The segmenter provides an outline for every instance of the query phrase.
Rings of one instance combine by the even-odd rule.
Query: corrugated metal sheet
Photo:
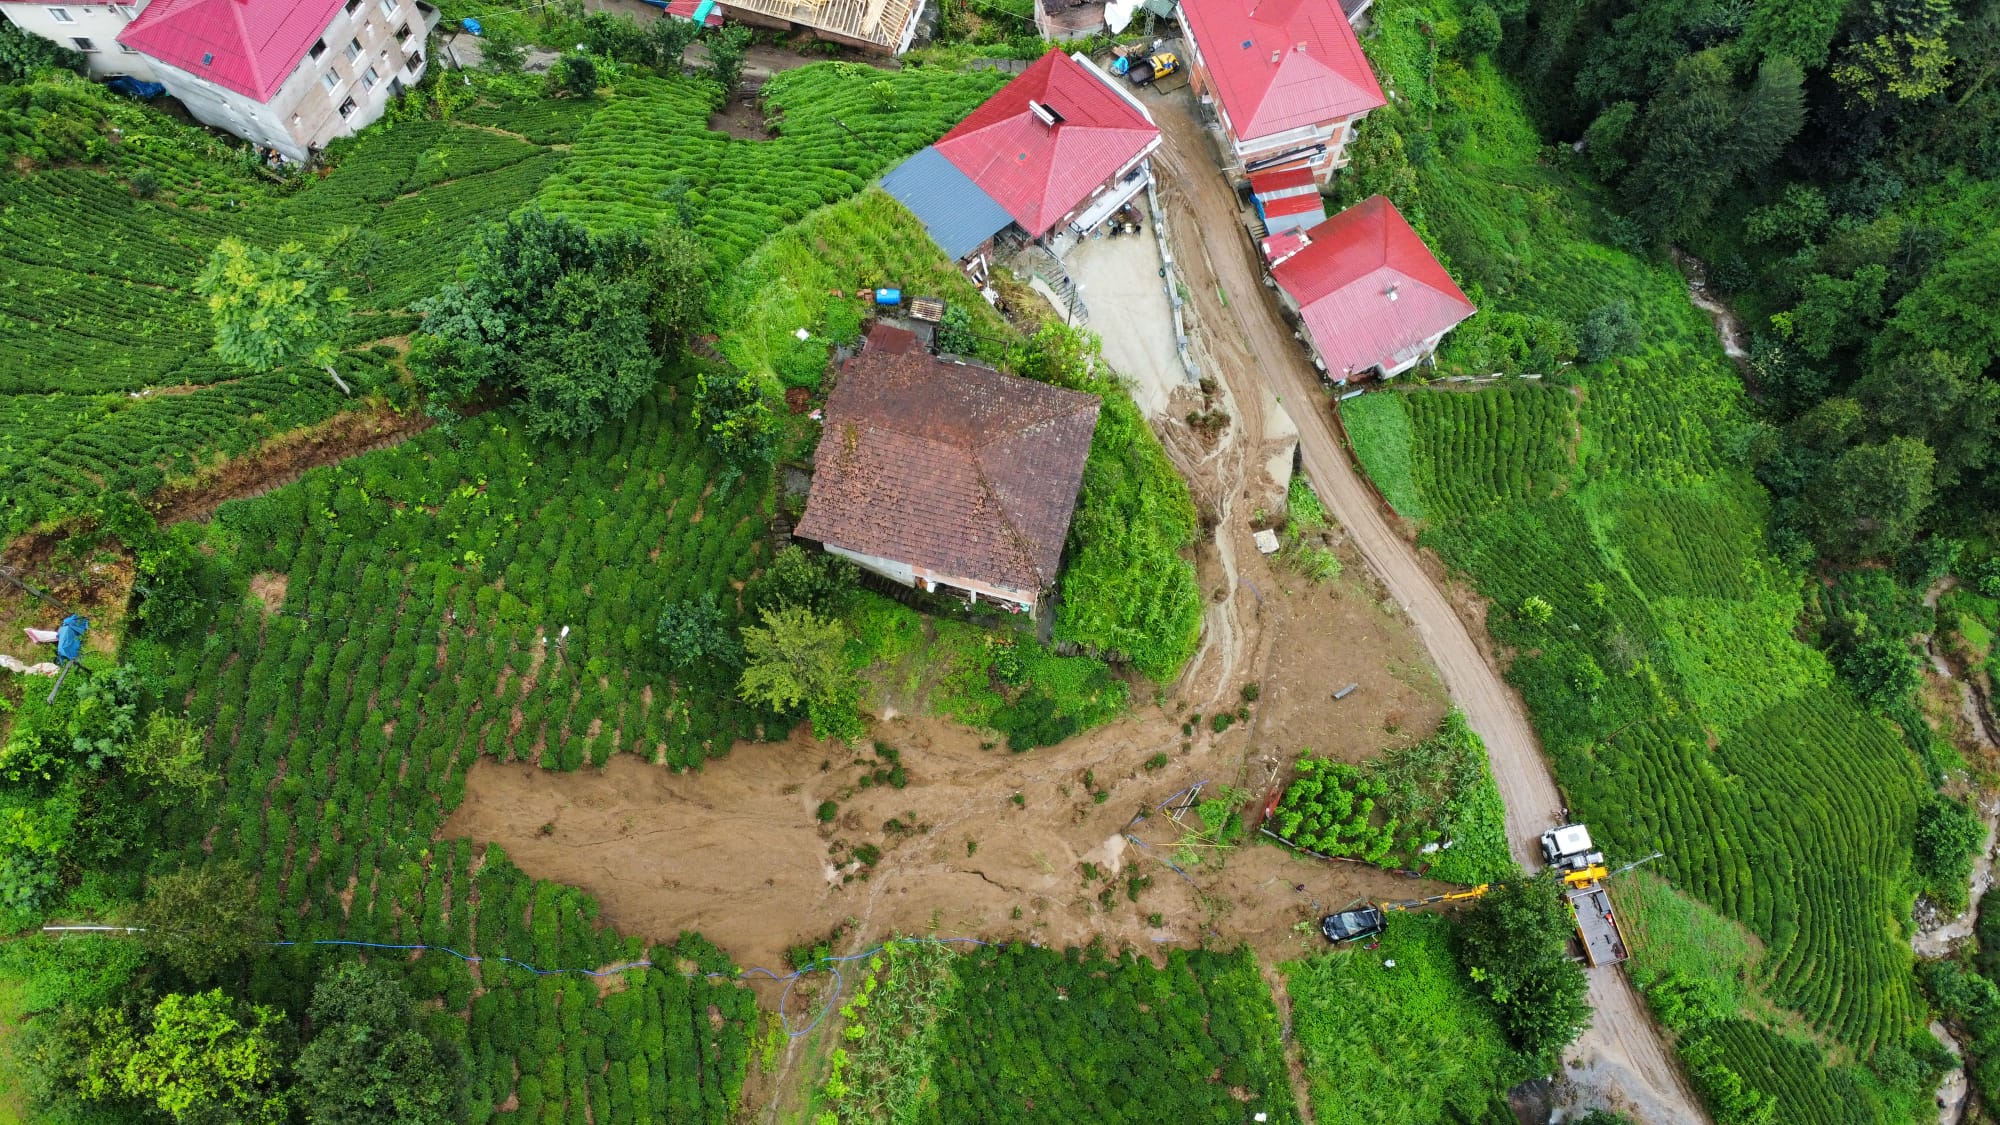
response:
[[[948,258],[959,261],[1013,221],[1009,212],[948,160],[934,146],[922,150],[884,176],[881,187],[915,214]]]
[[[1182,0],[1181,9],[1238,139],[1253,139],[1350,116],[1385,104],[1383,93],[1337,0]]]
[[[1273,270],[1275,280],[1296,302],[1329,373],[1339,378],[1379,365],[1392,366],[1426,341],[1472,315],[1475,309],[1426,246],[1386,197],[1375,196],[1314,227],[1312,243]]]
[[[1119,170],[1158,143],[1160,132],[1138,104],[1127,100],[1096,71],[1059,52],[1049,52],[981,105],[937,142],[938,151],[1001,203],[1032,237],[1041,237]]]
[[[1262,197],[1289,193],[1298,189],[1317,191],[1318,187],[1313,170],[1306,167],[1298,167],[1254,174],[1249,181],[1252,194]]]

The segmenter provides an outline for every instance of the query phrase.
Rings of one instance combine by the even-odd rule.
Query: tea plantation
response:
[[[1751,422],[1738,380],[1674,270],[1598,242],[1591,185],[1538,158],[1511,86],[1484,62],[1413,81],[1464,136],[1453,156],[1411,167],[1423,187],[1420,219],[1453,261],[1494,282],[1484,301],[1498,315],[1581,318],[1606,301],[1624,301],[1643,327],[1630,355],[1477,390],[1440,387],[1381,391],[1341,405],[1356,454],[1400,513],[1423,519],[1422,540],[1493,603],[1489,629],[1513,653],[1507,676],[1521,691],[1576,817],[1587,822],[1615,861],[1664,852],[1653,871],[1755,936],[1762,952],[1748,968],[1716,959],[1669,973],[1646,965],[1663,947],[1637,952],[1640,979],[1729,981],[1740,970],[1756,1000],[1726,1001],[1681,1029],[1684,1060],[1720,1116],[1773,1111],[1778,1121],[1823,1121],[1814,1106],[1849,1105],[1860,1119],[1896,1119],[1928,1096],[1886,1069],[1829,1062],[1937,1057],[1901,928],[1915,885],[1911,842],[1930,784],[1901,733],[1838,683],[1826,658],[1793,635],[1804,612],[1801,575],[1777,561],[1765,540],[1766,499],[1730,447]],[[1414,80],[1423,62],[1409,51],[1416,30],[1393,19],[1371,51]],[[1652,906],[1620,902],[1641,929]],[[1458,345],[1465,356],[1490,343],[1474,335]],[[1425,8],[1391,9],[1411,21]]]

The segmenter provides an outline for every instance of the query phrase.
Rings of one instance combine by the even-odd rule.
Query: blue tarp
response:
[[[61,661],[75,661],[80,658],[82,640],[89,627],[87,619],[77,615],[68,615],[63,621],[58,631],[57,654]]]
[[[932,146],[922,150],[884,176],[881,187],[904,205],[922,221],[933,240],[954,262],[966,256],[1013,221],[1008,212]]]

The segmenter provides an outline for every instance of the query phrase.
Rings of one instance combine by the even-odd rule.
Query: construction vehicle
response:
[[[1566,898],[1576,919],[1578,937],[1582,944],[1585,963],[1592,967],[1615,964],[1627,958],[1627,948],[1615,916],[1605,883],[1608,874],[1603,853],[1594,848],[1587,828],[1583,824],[1572,823],[1547,830],[1541,838],[1543,854],[1548,866],[1562,872]]]
[[[1181,64],[1175,52],[1161,51],[1131,63],[1127,72],[1128,80],[1135,86],[1143,86],[1177,71]]]

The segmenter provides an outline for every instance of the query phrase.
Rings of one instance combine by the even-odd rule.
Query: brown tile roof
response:
[[[826,407],[815,472],[798,534],[825,543],[1015,590],[1040,591],[1054,582],[1100,405],[1094,396],[999,373],[977,365],[944,362],[877,328],[864,350],[846,362]]]

